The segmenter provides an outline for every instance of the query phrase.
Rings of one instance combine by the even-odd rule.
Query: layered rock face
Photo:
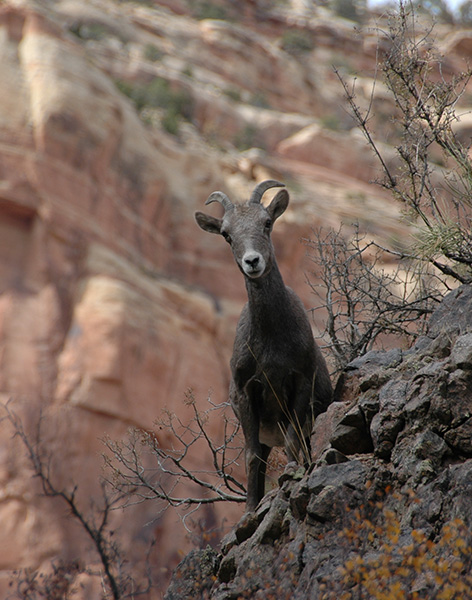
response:
[[[471,564],[472,424],[472,289],[469,285],[449,294],[431,319],[427,336],[423,337],[409,350],[373,351],[347,365],[338,399],[317,426],[328,438],[311,473],[290,467],[280,478],[280,489],[266,497],[255,514],[245,519],[224,539],[219,553],[210,549],[191,552],[176,570],[166,595],[167,600],[202,597],[222,600],[232,598],[335,598],[342,592],[354,597],[371,593],[417,593],[418,598],[429,598],[446,589],[466,598],[472,594]]]
[[[78,1],[6,0],[0,8],[0,399],[20,418],[27,432],[51,463],[51,471],[59,488],[75,489],[85,511],[100,499],[102,437],[125,438],[129,425],[154,430],[163,446],[173,445],[168,433],[153,425],[165,407],[185,421],[191,409],[183,402],[188,387],[203,408],[210,390],[214,402],[226,401],[234,325],[245,298],[244,285],[227,247],[217,238],[198,231],[192,216],[213,190],[222,189],[236,200],[245,198],[257,181],[269,177],[285,180],[294,200],[274,233],[277,256],[286,281],[311,305],[313,300],[304,275],[312,269],[300,238],[309,237],[312,226],[349,224],[357,218],[375,239],[403,239],[407,234],[389,197],[368,183],[376,174],[375,160],[359,150],[360,142],[340,105],[340,90],[329,65],[347,62],[364,70],[363,86],[376,69],[370,36],[358,37],[351,22],[333,20],[332,14],[274,9],[262,2],[240,3],[244,10],[231,20],[197,19],[187,2],[134,3],[106,0]],[[0,569],[6,586],[14,568],[39,568],[54,560],[96,562],[96,556],[82,533],[72,524],[61,503],[39,496],[40,484],[32,478],[23,446],[3,419],[0,461]],[[165,577],[191,543],[177,517],[149,503],[114,517],[123,532],[122,545],[133,548],[133,562],[150,539],[158,539],[152,566]],[[303,56],[284,49],[284,30],[304,31],[315,43]],[[240,507],[210,509],[206,520],[227,527],[240,516]],[[468,45],[453,43],[449,59],[458,62]],[[221,422],[210,431],[217,440],[221,434]],[[182,113],[176,129],[175,106]],[[100,597],[97,589],[87,597]]]
[[[180,253],[189,253],[190,262],[198,262],[197,237],[190,232],[193,210],[213,188],[220,186],[213,163],[190,151],[167,148],[165,139],[152,140],[130,103],[116,89],[112,81],[95,65],[53,11],[39,3],[24,3],[20,6],[1,5],[0,12],[2,92],[1,96],[0,161],[1,295],[0,374],[2,399],[22,420],[33,437],[38,416],[42,412],[41,440],[56,465],[58,486],[77,485],[86,507],[98,491],[102,446],[100,439],[106,435],[119,439],[131,424],[150,429],[165,405],[185,415],[184,394],[190,386],[203,402],[212,386],[219,395],[228,383],[222,356],[230,342],[211,293],[174,279],[175,264],[181,263]],[[35,567],[54,556],[68,558],[80,551],[80,536],[75,547],[64,509],[52,518],[58,507],[35,497],[40,488],[31,479],[21,446],[11,439],[11,430],[3,423],[1,523],[4,534],[0,551],[0,568]],[[165,544],[160,556],[165,565],[185,542],[184,532],[176,544]],[[138,529],[151,517],[145,509],[137,517]],[[190,176],[187,161],[191,162],[195,176]]]

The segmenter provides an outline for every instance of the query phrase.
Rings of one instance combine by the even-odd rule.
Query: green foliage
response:
[[[263,92],[256,92],[251,96],[249,100],[249,104],[258,108],[268,109],[270,108],[270,104],[266,96]]]
[[[134,85],[129,82],[122,80],[116,80],[115,84],[119,91],[132,100],[138,112],[142,112],[145,108],[159,108],[165,111],[162,121],[162,125],[169,133],[178,134],[179,122],[181,118],[190,119],[193,112],[193,101],[189,93],[184,90],[173,88],[168,81],[160,77],[156,77],[147,84]]]
[[[132,98],[133,90],[133,85],[130,83],[124,80],[117,79],[114,83],[118,90],[124,95],[130,98]]]
[[[439,257],[446,253],[452,256],[464,243],[464,241],[460,226],[458,223],[452,220],[447,220],[444,222],[433,223],[430,228],[426,228],[421,230],[417,238],[416,250],[422,255],[430,257]],[[463,252],[469,251],[469,248],[464,248]]]
[[[311,36],[308,32],[294,29],[285,31],[283,35],[282,34],[281,45],[282,49],[287,52],[294,55],[299,55],[310,52],[314,49],[314,44]]]
[[[69,29],[71,33],[72,33],[82,40],[90,40],[99,41],[103,39],[111,34],[111,30],[102,23],[94,22],[88,23],[74,23]]]
[[[459,23],[466,26],[472,26],[472,0],[467,0],[461,4],[458,9]]]
[[[228,20],[229,18],[228,13],[225,7],[221,5],[207,0],[202,0],[204,1],[197,2],[194,8],[193,13],[195,17],[200,20],[208,19],[223,20]]]
[[[161,60],[164,55],[164,53],[155,46],[152,44],[146,44],[144,47],[143,51],[143,55],[145,59],[152,62],[156,62]]]
[[[331,0],[329,5],[335,14],[341,17],[355,22],[361,24],[363,21],[367,11],[367,5],[366,0]]]
[[[321,125],[325,128],[334,131],[339,131],[341,128],[341,124],[340,120],[338,116],[334,114],[328,114],[321,118],[320,121]]]
[[[419,13],[423,13],[434,17],[439,22],[451,24],[455,21],[454,20],[452,13],[449,8],[447,3],[443,0],[414,0],[412,3],[412,8]]]
[[[178,115],[172,111],[168,111],[163,117],[161,121],[161,126],[162,124],[163,129],[172,135],[178,135],[179,131],[179,127],[180,121]]]
[[[153,7],[155,3],[154,0],[117,0],[119,4],[120,3],[125,3],[130,2],[134,3],[139,4],[150,7]]]
[[[248,149],[257,145],[256,139],[257,137],[257,129],[254,125],[247,124],[235,137],[234,144],[238,150],[243,151],[248,150]]]
[[[241,93],[239,89],[235,88],[228,88],[224,90],[223,89],[223,94],[235,102],[241,102]]]
[[[182,71],[182,75],[187,76],[185,77],[193,78],[194,76],[192,65],[188,64],[189,65],[186,65]]]
[[[352,63],[349,57],[342,53],[338,52],[334,52],[330,58],[330,62],[333,67],[334,68],[342,73],[350,75],[356,75],[357,72]]]

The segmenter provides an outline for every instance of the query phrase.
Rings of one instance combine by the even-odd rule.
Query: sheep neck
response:
[[[288,291],[283,281],[282,276],[276,264],[274,264],[268,274],[258,279],[245,278],[248,297],[252,333],[256,331],[265,336],[270,335],[272,338],[278,330],[285,330],[289,326],[293,319],[292,317],[291,304]]]

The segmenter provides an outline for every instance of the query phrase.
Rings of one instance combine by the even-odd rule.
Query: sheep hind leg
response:
[[[247,484],[247,493],[246,512],[253,512],[265,494],[265,476],[267,464],[267,460],[271,448],[263,444],[258,444],[257,447],[246,447],[246,467],[248,483]]]
[[[261,444],[260,462],[259,466],[258,483],[258,497],[259,501],[264,497],[265,493],[265,482],[266,476],[267,462],[271,449],[270,447],[265,445],[266,444]]]

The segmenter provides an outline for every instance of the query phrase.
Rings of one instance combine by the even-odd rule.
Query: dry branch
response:
[[[315,230],[313,238],[306,243],[314,251],[309,254],[315,265],[316,279],[321,280],[322,285],[309,283],[320,302],[314,310],[323,310],[326,314],[326,327],[321,337],[328,340],[328,347],[334,358],[338,370],[342,370],[351,360],[366,353],[387,334],[413,339],[422,333],[426,325],[426,319],[439,300],[439,294],[429,281],[430,274],[416,272],[411,264],[400,262],[389,273],[382,266],[385,253],[374,241],[365,241],[356,227],[353,239],[346,240],[342,232]]]
[[[130,430],[128,440],[121,442],[104,440],[110,454],[105,458],[112,476],[110,480],[119,493],[126,494],[132,503],[150,500],[162,501],[162,511],[170,506],[183,510],[185,515],[203,505],[221,502],[246,502],[245,486],[234,476],[243,452],[243,445],[239,433],[239,424],[235,418],[226,416],[229,403],[215,404],[209,399],[209,406],[204,412],[198,409],[193,394],[190,390],[187,395],[187,403],[192,411],[192,417],[185,423],[176,415],[167,410],[156,424],[156,431],[163,430],[172,440],[172,448],[165,447],[155,432],[136,428]],[[209,435],[209,423],[211,419],[224,425],[220,442]],[[201,469],[196,466],[195,456],[203,456]],[[189,484],[199,491],[193,495],[189,495]]]
[[[444,72],[442,58],[436,50],[432,35],[433,27],[421,32],[411,5],[400,0],[398,11],[392,14],[387,31],[379,32],[389,47],[380,64],[380,71],[395,107],[392,123],[398,139],[396,147],[397,163],[393,164],[386,159],[371,127],[375,114],[373,94],[366,110],[361,109],[356,97],[355,82],[349,83],[336,71],[343,88],[350,109],[356,123],[379,162],[384,176],[378,183],[393,194],[394,198],[402,204],[409,220],[417,223],[419,242],[409,251],[417,260],[429,262],[443,275],[443,279],[452,278],[461,283],[472,283],[472,164],[469,157],[469,148],[461,145],[453,126],[458,119],[458,105],[468,88],[472,75],[472,69],[447,78]],[[439,165],[437,153],[443,154]]]

